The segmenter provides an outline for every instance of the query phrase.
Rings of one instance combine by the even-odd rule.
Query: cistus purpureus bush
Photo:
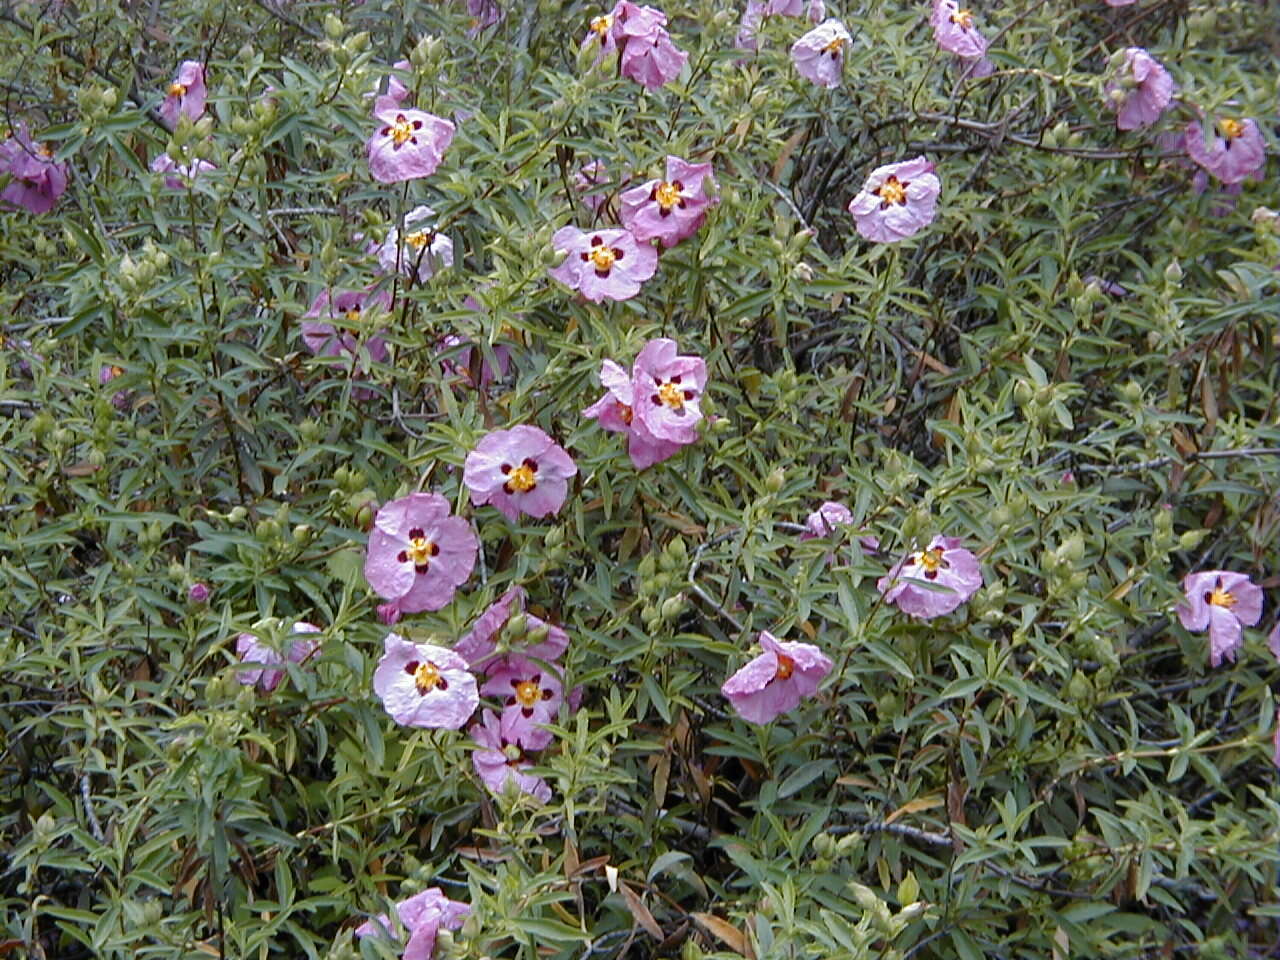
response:
[[[301,665],[314,656],[319,649],[319,641],[305,636],[291,641],[283,654],[254,634],[246,632],[237,637],[236,654],[243,666],[237,667],[236,675],[239,683],[248,686],[256,686],[267,694],[274,691],[285,675],[285,670],[277,666],[289,662]],[[311,623],[300,621],[292,626],[292,635],[305,635],[322,633],[321,628]]]
[[[623,192],[620,197],[621,207],[620,220],[638,241],[657,239],[668,249],[694,234],[702,226],[708,208],[718,201],[709,194],[714,187],[711,163],[692,164],[678,157],[668,156],[666,162],[665,179],[655,179]]]
[[[1257,124],[1252,118],[1220,117],[1215,121],[1191,122],[1185,129],[1185,144],[1188,153],[1194,161],[1225,185],[1235,185],[1251,177],[1260,177],[1265,167],[1265,144]]]
[[[477,774],[486,787],[496,795],[504,796],[510,783],[518,793],[528,794],[543,803],[549,802],[552,796],[550,788],[544,779],[524,771],[532,765],[518,741],[518,717],[506,712],[500,717],[487,708],[482,714],[480,722],[473,725],[469,732],[477,747],[472,751],[471,758]]]
[[[506,653],[515,653],[529,659],[551,662],[560,657],[569,646],[570,638],[562,628],[527,612],[525,591],[519,586],[510,588],[487,608],[453,648],[466,659],[472,670],[483,673],[500,666]]]
[[[180,117],[184,116],[194,121],[204,114],[207,95],[204,66],[201,62],[189,60],[181,64],[173,80],[168,87],[164,98],[159,108],[160,115],[170,128],[176,127]]]

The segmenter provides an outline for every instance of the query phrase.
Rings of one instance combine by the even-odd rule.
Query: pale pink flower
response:
[[[836,533],[838,527],[853,525],[855,521],[852,511],[846,506],[840,503],[832,501],[827,501],[822,504],[819,509],[809,514],[806,519],[807,532],[801,535],[800,540],[820,538]]]
[[[370,533],[364,573],[371,587],[381,596],[395,603],[400,614],[442,609],[451,601],[456,590],[470,575],[475,563],[479,543],[469,521],[452,515],[449,501],[437,494],[414,493],[385,504],[378,510]]]
[[[934,221],[941,184],[932,163],[922,156],[911,160],[881,166],[872,172],[860,191],[849,204],[848,210],[853,215],[858,232],[865,238],[877,242],[895,242],[911,237]]]
[[[470,630],[454,645],[454,650],[468,662],[472,670],[483,673],[495,667],[506,653],[515,652],[526,657],[551,662],[563,654],[569,644],[569,635],[558,626],[546,622],[525,610],[526,594],[520,586],[514,586],[509,589],[480,616]],[[523,617],[524,627],[518,637],[504,638],[504,629],[513,616]]]
[[[1105,89],[1109,102],[1117,112],[1117,128],[1126,131],[1153,125],[1171,101],[1173,90],[1173,81],[1166,69],[1143,48],[1129,48],[1124,51],[1124,61],[1117,75],[1107,82]]]
[[[508,782],[512,782],[519,792],[529,794],[545,804],[551,797],[550,788],[543,779],[525,772],[530,764],[518,743],[514,720],[506,714],[500,719],[492,710],[487,709],[482,712],[481,722],[473,725],[469,732],[478,746],[472,753],[473,766],[487,788],[499,797],[506,793]]]
[[[396,914],[408,937],[401,960],[432,960],[436,939],[440,929],[455,930],[460,928],[471,909],[469,905],[448,899],[439,888],[432,887],[395,905]],[[357,937],[380,936],[398,943],[400,939],[389,916],[383,914],[370,919],[353,930]]]
[[[656,89],[678,77],[687,60],[687,54],[676,48],[665,28],[666,17],[660,10],[646,6],[639,6],[626,0],[621,0],[612,11],[612,29],[621,52],[619,73],[649,89]]]
[[[392,632],[384,640],[384,653],[375,669],[373,687],[388,713],[400,725],[427,728],[459,729],[465,724],[479,704],[477,684],[464,659],[450,649],[428,644],[412,643]]]
[[[465,458],[463,481],[470,491],[473,506],[494,505],[514,524],[522,511],[535,519],[558,512],[567,496],[568,479],[577,474],[577,467],[567,452],[542,430],[528,424],[509,429],[490,432]]]
[[[1114,7],[1118,7],[1131,5],[1137,2],[1137,0],[1105,0],[1108,6]]]
[[[504,729],[509,728],[514,742],[525,749],[540,750],[549,745],[553,739],[552,734],[540,726],[555,721],[560,706],[564,699],[562,684],[551,670],[524,656],[512,655],[503,658],[490,667],[481,690],[481,694],[499,698],[503,706]]]
[[[20,125],[13,131],[13,136],[0,143],[0,175],[6,174],[11,178],[0,193],[0,209],[10,206],[20,207],[35,215],[49,212],[66,189],[67,183],[67,170],[65,165],[53,161],[53,150],[30,139],[25,128]]]
[[[841,82],[846,47],[852,42],[851,35],[838,19],[828,19],[798,39],[791,48],[791,56],[798,72],[813,83],[829,88],[836,88]]]
[[[898,561],[888,574],[877,582],[877,588],[883,595],[886,603],[896,604],[903,612],[921,619],[928,619],[950,613],[966,602],[984,583],[976,556],[961,546],[962,539],[935,536],[927,548]]]
[[[497,0],[466,0],[467,10],[473,19],[467,33],[473,36],[485,29],[501,22],[506,17],[506,12]]]
[[[606,191],[597,187],[608,183],[607,168],[603,161],[593,160],[580,167],[575,173],[573,184],[575,188],[581,195],[583,203],[594,213],[598,212],[600,208],[607,202],[608,196]]]
[[[1277,710],[1276,727],[1273,737],[1273,764],[1280,769],[1280,709]]]
[[[1195,121],[1188,124],[1185,134],[1185,147],[1192,159],[1225,185],[1236,185],[1251,177],[1261,177],[1265,166],[1265,145],[1260,131],[1254,119],[1224,118],[1217,119],[1216,127],[1222,136],[1213,136],[1206,145],[1206,134],[1210,129]]]
[[[708,194],[715,186],[711,163],[693,164],[674,156],[667,156],[665,178],[652,180],[621,193],[621,218],[623,225],[640,241],[660,239],[664,247],[669,248],[695,233],[703,223],[708,208],[719,201]]]
[[[190,183],[194,182],[202,172],[218,169],[213,163],[200,159],[196,159],[191,163],[184,165],[179,165],[167,152],[160,154],[154,158],[150,165],[150,171],[164,174],[164,183],[168,189],[183,189]]]
[[[204,113],[206,100],[205,71],[201,62],[188,60],[182,63],[161,104],[159,110],[162,119],[171,129],[176,127],[180,116],[184,115],[194,121]]]
[[[612,360],[604,360],[599,375],[602,384],[608,391],[595,404],[581,412],[584,417],[595,418],[601,427],[608,431],[625,433],[628,437],[628,453],[636,469],[641,470],[667,459],[679,451],[683,444],[653,437],[643,423],[635,415],[633,377]]]
[[[319,649],[319,641],[314,639],[299,639],[292,642],[284,655],[251,633],[241,633],[237,640],[236,653],[241,663],[250,665],[253,669],[238,669],[237,680],[244,686],[256,686],[264,692],[272,692],[278,686],[286,671],[279,666],[287,662],[302,664],[312,657]],[[296,635],[317,634],[321,632],[321,628],[311,623],[300,621],[293,624],[292,633]]]
[[[765,724],[798,706],[803,698],[815,694],[823,678],[832,670],[833,662],[813,644],[777,641],[769,632],[761,631],[759,639],[763,652],[740,669],[723,684],[721,691],[742,718],[755,724]]]
[[[404,234],[402,239],[398,228],[393,227],[376,252],[380,268],[389,273],[400,272],[424,282],[432,277],[439,269],[452,266],[454,261],[453,241],[448,235],[434,231],[435,212],[430,206],[420,205],[406,213],[403,220]]]
[[[367,143],[368,164],[373,177],[383,183],[390,183],[429,176],[435,172],[455,133],[455,125],[449,121],[420,110],[395,107],[383,103],[383,109],[374,111],[380,126]]]
[[[396,110],[410,96],[410,90],[402,80],[401,75],[412,75],[413,68],[409,60],[399,60],[393,64],[393,71],[387,76],[386,89],[385,93],[380,92],[381,83],[364,96],[374,98],[373,113],[385,110]]]
[[[1184,580],[1185,601],[1174,608],[1183,627],[1197,633],[1208,628],[1210,635],[1210,662],[1216,668],[1224,659],[1234,662],[1238,651],[1243,644],[1243,627],[1256,625],[1262,616],[1263,592],[1247,575],[1223,570],[1189,574]]]
[[[375,332],[363,340],[348,327],[358,325],[363,313],[373,307],[385,312],[391,308],[391,297],[387,291],[376,292],[369,289],[362,291],[341,291],[331,298],[328,290],[322,290],[313,301],[301,324],[303,343],[312,354],[322,357],[346,357],[352,361],[349,367],[350,376],[363,379],[368,373],[361,358],[363,351],[373,363],[387,363],[390,355],[381,331]],[[371,388],[357,387],[353,392],[357,399],[367,400],[376,394]]]
[[[484,388],[500,377],[505,377],[510,367],[512,348],[505,344],[495,344],[492,348],[494,365],[484,358],[484,352],[475,347],[471,341],[457,335],[449,334],[441,338],[437,344],[441,357],[440,363],[444,370],[463,379],[468,386]],[[479,361],[478,384],[472,366],[478,356]]]
[[[565,260],[558,266],[549,270],[551,276],[572,289],[578,290],[586,299],[597,303],[606,298],[618,300],[629,299],[638,293],[643,282],[655,275],[658,255],[650,243],[640,243],[628,229],[605,229],[585,232],[573,226],[564,226],[553,235],[554,250],[565,253]]]
[[[633,413],[651,437],[679,444],[691,444],[699,439],[697,424],[702,418],[700,404],[707,378],[705,360],[694,355],[678,355],[676,341],[666,338],[657,338],[646,343],[634,362],[632,373]]]
[[[930,21],[939,48],[965,59],[975,59],[984,57],[987,47],[987,41],[976,28],[971,10],[962,8],[956,0],[934,0]]]
[[[194,582],[188,589],[187,595],[190,603],[197,604],[202,604],[208,601],[211,592],[207,584],[200,582]]]
[[[1268,645],[1269,649],[1279,662],[1280,660],[1280,619],[1278,619],[1273,629],[1268,638]]]

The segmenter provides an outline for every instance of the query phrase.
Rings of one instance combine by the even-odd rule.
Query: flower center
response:
[[[435,235],[434,231],[424,229],[406,234],[405,241],[418,250],[420,250],[429,245],[433,240]]]
[[[936,573],[938,569],[944,565],[942,556],[943,552],[941,548],[935,548],[924,551],[919,554],[918,564],[924,568],[928,573]]]
[[[185,95],[187,91],[187,86],[175,81],[170,86],[168,90],[168,94],[173,97],[181,97]]]
[[[113,379],[123,375],[125,370],[117,365],[112,365],[108,367],[109,379]]]
[[[611,29],[613,22],[613,17],[610,15],[603,15],[592,18],[589,27],[602,41]]]
[[[837,36],[828,43],[822,50],[823,53],[828,53],[835,57],[839,56],[845,43],[845,38],[841,36]]]
[[[501,471],[507,478],[503,485],[504,491],[509,494],[516,493],[525,493],[534,489],[537,484],[536,478],[537,466],[536,462],[527,458],[520,465],[513,468],[508,464],[501,465]]]
[[[900,182],[897,177],[891,175],[876,192],[884,204],[895,205],[905,205],[907,196],[906,185]]]
[[[971,11],[967,9],[959,9],[950,15],[951,22],[966,30],[973,28],[973,16]]]
[[[410,539],[406,552],[407,558],[417,566],[426,566],[431,558],[437,551],[436,546],[423,535]]]
[[[537,704],[542,698],[542,693],[539,682],[532,680],[527,680],[515,684],[515,697],[522,707],[530,708]]]
[[[39,155],[46,159],[51,159],[54,155],[53,150],[47,146],[42,145],[35,149]]]
[[[447,689],[448,684],[441,674],[438,667],[429,660],[416,665],[413,674],[416,687],[420,695],[426,696],[435,689]]]
[[[667,382],[658,386],[658,395],[662,403],[674,410],[682,410],[685,402],[684,393],[676,382]]]
[[[612,249],[608,246],[603,244],[593,248],[590,252],[589,257],[598,271],[609,271],[617,259]]]
[[[631,425],[634,415],[632,407],[620,402],[616,402],[616,409],[619,416],[627,427]]]
[[[388,130],[389,134],[397,147],[402,145],[413,138],[414,130],[414,124],[407,120],[403,114],[397,114],[395,122]]]
[[[790,678],[794,671],[795,664],[792,658],[784,654],[780,653],[776,655],[777,659],[777,665],[774,679],[778,679],[785,680]]]
[[[357,307],[353,307],[345,312],[346,321],[351,324],[358,324],[360,317],[360,309]]]
[[[1224,118],[1219,121],[1219,126],[1222,132],[1227,139],[1234,139],[1243,135],[1244,131],[1244,124],[1239,120],[1232,118]]]
[[[659,205],[663,212],[668,212],[682,202],[681,193],[684,186],[678,181],[668,183],[664,181],[659,184],[654,192],[654,198]]]
[[[1231,593],[1225,590],[1218,584],[1214,590],[1206,595],[1206,602],[1211,605],[1227,608],[1234,606],[1237,602],[1237,598]]]

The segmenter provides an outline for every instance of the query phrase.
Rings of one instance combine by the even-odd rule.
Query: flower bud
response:
[[[344,26],[341,20],[335,15],[331,13],[326,16],[324,23],[324,32],[329,39],[335,41],[341,36],[344,31]]]
[[[775,493],[781,491],[785,483],[786,477],[785,470],[781,467],[777,467],[765,478],[765,486],[768,491]]]
[[[1172,285],[1179,285],[1183,276],[1183,272],[1178,262],[1174,259],[1166,268],[1164,272],[1165,279]]]

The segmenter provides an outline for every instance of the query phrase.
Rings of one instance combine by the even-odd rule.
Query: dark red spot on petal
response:
[[[397,562],[404,563],[408,561],[407,551],[401,551],[397,556]]]
[[[503,463],[500,467],[500,472],[505,475],[509,473],[512,469],[511,465],[507,463]]]
[[[404,665],[405,674],[414,675],[419,666],[419,661],[410,661]]]

